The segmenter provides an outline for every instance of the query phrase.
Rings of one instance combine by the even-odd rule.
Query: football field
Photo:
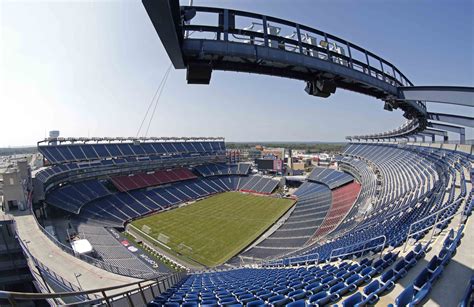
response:
[[[209,267],[221,264],[235,255],[256,239],[286,212],[294,204],[293,200],[243,194],[236,192],[228,192],[215,195],[187,206],[160,213],[134,221],[132,225],[145,232],[151,237],[169,247],[177,254],[193,260]],[[159,243],[154,243],[159,247]]]

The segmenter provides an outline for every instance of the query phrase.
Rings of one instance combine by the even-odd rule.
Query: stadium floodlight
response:
[[[393,111],[393,107],[389,102],[385,102],[384,106],[384,110],[391,111]]]
[[[336,92],[336,85],[334,81],[334,80],[320,78],[320,79],[315,80],[307,81],[306,85],[305,90],[308,94],[319,97],[327,98],[328,97]]]

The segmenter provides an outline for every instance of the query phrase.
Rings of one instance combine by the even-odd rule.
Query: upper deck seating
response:
[[[37,150],[52,164],[65,163],[78,161],[102,160],[107,159],[141,156],[154,156],[180,154],[196,154],[208,152],[225,152],[225,143],[222,141],[193,141],[151,142],[147,141],[141,142],[91,143],[82,143],[51,145],[39,145]]]

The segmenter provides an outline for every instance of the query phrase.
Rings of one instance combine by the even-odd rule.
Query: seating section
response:
[[[354,157],[344,156],[339,162],[339,167],[349,172],[355,176],[361,184],[361,189],[356,202],[342,222],[335,228],[335,233],[341,233],[344,231],[353,227],[357,224],[357,220],[361,218],[370,205],[371,201],[376,195],[377,176],[375,174],[377,170],[374,165],[369,165],[367,162]]]
[[[116,173],[123,173],[125,168],[130,168],[136,170],[138,166],[148,169],[154,166],[157,168],[163,168],[168,165],[178,165],[194,164],[198,161],[206,162],[208,160],[214,160],[218,157],[226,157],[215,153],[207,153],[200,153],[199,156],[189,153],[169,155],[153,156],[147,156],[118,158],[103,160],[64,163],[51,166],[43,169],[35,174],[35,179],[46,185],[62,179],[66,179],[72,176],[80,174],[82,177],[87,176],[94,177],[97,172],[101,171],[106,172],[111,174]]]
[[[104,186],[104,181],[96,180],[88,180],[86,181],[78,182],[73,184],[69,184],[59,187],[48,194],[46,200],[47,203],[73,213],[78,213],[83,205],[94,200],[110,195],[112,193]]]
[[[81,218],[86,219],[90,219],[103,222],[114,226],[123,225],[126,221],[131,220],[144,215],[162,210],[184,202],[208,196],[212,194],[232,190],[225,182],[219,178],[205,178],[203,179],[193,179],[175,183],[171,185],[164,186],[146,190],[138,190],[127,192],[113,194],[108,197],[91,202],[82,208],[81,213]]]
[[[206,164],[195,167],[195,169],[201,176],[205,177],[223,175],[248,175],[251,165],[247,163],[229,164],[225,164],[221,163],[222,164]]]
[[[271,178],[259,175],[252,175],[248,176],[239,178],[238,184],[236,189],[245,192],[250,192],[262,194],[271,194],[275,190],[279,183],[279,181]]]
[[[39,145],[38,150],[50,163],[54,164],[78,161],[100,160],[124,157],[151,156],[177,154],[185,153],[189,154],[209,152],[221,152],[225,151],[225,145],[223,141],[185,141],[153,142],[145,141],[147,142],[94,143],[82,143],[54,145]]]
[[[257,182],[262,182],[261,186],[255,186],[255,192],[262,193],[266,193],[270,191],[269,184],[274,188],[279,182],[269,178],[258,176],[243,177],[237,176],[215,176],[217,177],[199,178],[176,182],[171,184],[145,190],[141,189],[117,193],[91,202],[84,206],[81,211],[81,218],[88,220],[102,221],[105,224],[113,226],[123,225],[125,222],[147,214],[165,209],[181,203],[205,197],[216,193],[239,190],[239,185],[243,185],[248,181],[242,180],[251,178]]]
[[[307,180],[315,182],[322,183],[326,185],[331,189],[333,189],[353,181],[354,179],[352,176],[346,173],[332,169],[326,168],[315,167],[312,172],[308,175]]]
[[[236,269],[229,271],[193,274],[184,281],[166,292],[154,298],[147,306],[151,307],[178,304],[184,306],[199,305],[203,306],[214,305],[279,306],[328,306],[353,293],[360,287],[369,284],[375,276],[385,274],[386,278],[393,276],[392,280],[386,280],[387,288],[400,278],[402,274],[394,276],[385,270],[395,262],[399,254],[387,253],[383,258],[377,261],[366,258],[359,262],[353,263],[344,261],[337,265],[329,264],[296,268],[262,268],[256,269],[248,268]],[[408,263],[408,259],[402,257],[400,261]],[[375,295],[370,297],[375,300]],[[407,271],[411,268],[407,265]],[[406,269],[402,272],[406,274]]]
[[[332,193],[332,202],[331,207],[327,215],[322,224],[318,229],[315,235],[318,237],[322,237],[330,232],[337,226],[350,210],[354,203],[357,198],[360,191],[360,184],[356,182],[353,182],[337,188],[331,191]]]
[[[122,192],[163,184],[196,178],[196,176],[189,170],[185,168],[176,168],[178,169],[161,170],[153,171],[155,172],[138,173],[131,175],[116,176],[111,178],[112,182],[119,191]]]
[[[201,306],[231,305],[260,306],[268,305],[277,306],[326,306],[341,302],[343,306],[369,306],[382,304],[381,297],[392,291],[403,278],[401,286],[405,288],[395,300],[395,306],[412,306],[425,304],[435,283],[439,280],[460,244],[464,229],[464,225],[445,233],[441,231],[447,228],[456,213],[461,213],[460,222],[465,222],[472,212],[472,186],[466,178],[472,182],[472,158],[463,154],[413,146],[403,146],[360,144],[351,144],[345,151],[349,163],[354,165],[353,160],[364,161],[365,165],[359,164],[359,176],[373,182],[372,178],[363,175],[367,165],[379,175],[376,183],[377,197],[372,201],[358,220],[353,221],[332,239],[315,243],[314,248],[304,248],[302,255],[286,256],[277,261],[270,261],[252,268],[239,268],[214,272],[194,273],[177,285],[153,299],[147,306]],[[406,241],[409,232],[434,226],[435,233],[444,236],[439,252],[425,261],[431,242],[414,244],[412,249],[404,253],[403,248],[393,250]],[[350,183],[333,190],[335,195],[356,194],[357,183]],[[308,181],[297,190],[298,202],[310,193],[312,181]],[[460,306],[468,304],[472,291],[472,285],[468,285]],[[373,245],[371,240],[384,235],[387,240],[383,246]],[[411,237],[413,242],[420,240],[430,231],[424,231]],[[337,262],[324,262],[334,260],[331,253],[341,248],[340,253],[336,253]],[[381,251],[385,252],[381,258],[372,254]],[[434,213],[439,218],[437,222],[432,217]],[[312,259],[317,265],[307,265]],[[313,259],[303,257],[310,254]],[[405,278],[414,275],[410,281]],[[458,203],[465,203],[464,208]]]
[[[298,197],[298,201],[290,215],[281,225],[276,231],[260,243],[241,255],[242,257],[259,258],[265,258],[288,253],[302,246],[310,239],[321,224],[326,216],[331,204],[331,190],[326,186],[321,184],[310,182],[305,182],[295,193]]]
[[[131,276],[137,275],[135,276],[142,278],[149,276],[149,278],[153,278],[156,274],[153,269],[142,261],[142,260],[116,240],[108,230],[101,226],[97,226],[81,223],[76,224],[77,232],[81,234],[81,236],[89,241],[93,247],[97,255],[97,259],[101,260],[119,268],[123,268],[123,270],[129,270]]]
[[[433,286],[439,279],[442,275],[445,268],[449,263],[451,259],[454,255],[461,241],[464,225],[456,233],[452,229],[445,240],[442,248],[438,255],[434,255],[421,272],[417,275],[412,284],[405,288],[405,290],[396,298],[395,303],[396,306],[416,306],[424,303],[429,295]]]
[[[417,222],[411,229],[411,233],[434,224],[434,219],[422,219],[427,215],[438,210],[442,211],[441,215],[447,219],[441,224],[437,225],[437,232],[446,227],[450,220],[449,217],[460,208],[460,199],[467,197],[465,176],[461,174],[470,172],[471,166],[467,156],[456,152],[448,152],[433,148],[426,148],[414,146],[405,146],[361,144],[350,144],[345,151],[344,155],[368,162],[377,172],[381,178],[377,185],[378,195],[367,207],[357,221],[351,223],[350,227],[345,227],[331,233],[330,240],[326,242],[316,242],[312,248],[306,246],[299,254],[294,252],[290,258],[294,261],[306,261],[312,257],[319,257],[319,261],[335,258],[346,258],[351,257],[364,247],[365,253],[381,251],[383,244],[391,249],[401,245],[406,239],[412,223]],[[457,183],[461,188],[461,193],[456,196],[454,192]],[[418,240],[423,237],[424,233],[413,235],[413,239]],[[449,192],[445,198],[445,190]]]

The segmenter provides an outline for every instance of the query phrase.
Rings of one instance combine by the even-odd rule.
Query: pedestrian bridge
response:
[[[474,121],[472,117],[463,118],[449,117],[451,114],[431,114],[427,111],[426,102],[430,101],[468,106],[473,107],[473,88],[448,87],[417,87],[394,65],[384,58],[349,41],[326,32],[288,20],[249,12],[222,8],[195,6],[180,6],[178,0],[166,0],[160,1],[142,0],[146,10],[174,67],[187,70],[187,82],[191,84],[209,84],[214,70],[254,73],[301,80],[307,84],[305,89],[308,94],[320,97],[328,97],[340,88],[371,96],[383,101],[385,110],[401,109],[408,120],[406,124],[393,130],[382,133],[348,138],[376,139],[397,138],[424,132],[444,136],[443,132],[434,131],[431,124],[433,119],[439,124],[443,122],[462,125]]]

